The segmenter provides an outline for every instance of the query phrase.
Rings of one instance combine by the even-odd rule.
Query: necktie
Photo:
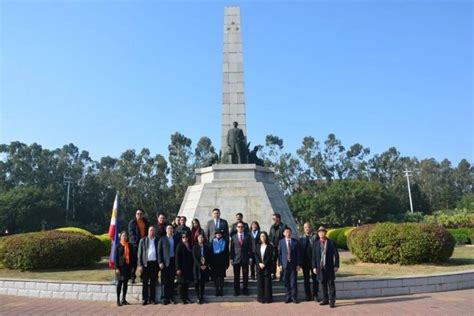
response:
[[[239,237],[239,242],[242,247],[243,244],[243,235],[240,234]]]
[[[291,240],[287,240],[287,245],[288,249],[287,254],[288,254],[287,256],[288,262],[291,262]]]

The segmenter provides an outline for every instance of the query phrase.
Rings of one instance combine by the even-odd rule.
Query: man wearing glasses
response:
[[[148,219],[144,217],[144,213],[143,209],[139,208],[136,210],[135,217],[129,223],[128,227],[129,237],[129,242],[134,248],[133,255],[137,256],[139,243],[140,239],[141,239],[147,235],[150,225]],[[136,276],[137,262],[137,258],[136,256],[133,261],[132,271],[132,277],[131,279],[132,283],[135,283]]]
[[[248,287],[249,265],[253,259],[252,258],[252,240],[250,235],[244,231],[244,227],[245,228],[244,224],[241,222],[236,225],[237,232],[231,236],[230,261],[231,265],[233,265],[234,281],[234,296],[240,295],[240,273],[242,270],[243,288],[242,293],[245,295],[249,295],[248,291]]]

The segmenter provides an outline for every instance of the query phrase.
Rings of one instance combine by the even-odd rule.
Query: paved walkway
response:
[[[296,304],[275,303],[271,304],[260,304],[256,302],[244,303],[213,303],[202,305],[197,304],[165,306],[161,305],[149,306],[134,305],[118,307],[109,302],[95,302],[64,300],[44,299],[13,296],[0,296],[0,315],[118,315],[186,315],[191,316],[204,315],[208,316],[221,315],[240,315],[245,316],[256,315],[260,316],[293,315],[303,316],[310,315],[354,315],[451,315],[474,315],[474,289],[449,292],[405,296],[350,300],[338,300],[336,309],[331,309],[327,306],[320,306],[315,302],[303,302]]]

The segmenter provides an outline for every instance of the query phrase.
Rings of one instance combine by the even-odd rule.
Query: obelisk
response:
[[[254,164],[226,164],[222,163],[195,170],[196,180],[195,184],[188,187],[178,214],[183,215],[190,219],[197,218],[203,227],[211,217],[213,208],[220,208],[221,216],[232,223],[237,212],[242,212],[246,222],[258,221],[262,229],[268,232],[272,224],[272,216],[275,212],[280,214],[283,222],[292,228],[294,235],[298,235],[296,223],[283,193],[274,177],[274,169]],[[247,136],[245,107],[240,11],[239,7],[225,7],[224,14],[223,87],[221,151],[225,154],[227,134],[234,121],[238,123],[245,136]]]
[[[240,8],[235,6],[230,6],[224,8],[224,37],[223,60],[223,83],[221,129],[221,153],[224,154],[227,144],[226,140],[228,130],[231,128],[234,121],[238,122],[239,126],[247,136],[246,111],[245,107],[244,88],[243,61],[243,57],[240,16]]]

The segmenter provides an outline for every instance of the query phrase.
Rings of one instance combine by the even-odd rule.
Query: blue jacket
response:
[[[279,265],[283,266],[283,270],[287,268],[288,258],[288,252],[286,238],[284,238],[279,241],[278,250],[278,259]],[[291,262],[296,263],[295,268],[297,264],[299,267],[302,263],[300,262],[301,258],[299,254],[300,249],[299,248],[299,243],[296,239],[292,238],[291,239]]]

